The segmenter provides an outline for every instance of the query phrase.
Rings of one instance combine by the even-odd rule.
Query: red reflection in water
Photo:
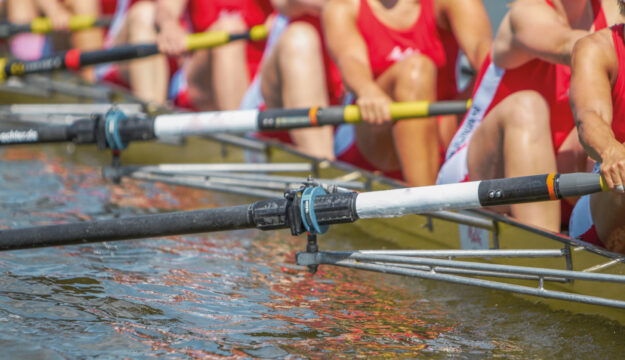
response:
[[[427,341],[455,330],[435,304],[415,298],[415,292],[396,286],[385,284],[386,275],[364,273],[324,266],[312,277],[303,269],[291,267],[295,251],[303,249],[306,240],[293,238],[280,233],[265,235],[249,232],[245,236],[257,236],[251,244],[244,245],[233,234],[212,234],[208,236],[179,236],[168,238],[173,241],[157,248],[152,242],[142,242],[140,246],[147,247],[175,258],[191,253],[198,257],[226,259],[233,262],[248,262],[246,276],[237,276],[211,268],[200,272],[182,268],[175,262],[164,264],[170,271],[154,276],[111,269],[105,269],[117,283],[132,287],[136,284],[165,285],[169,292],[161,294],[155,290],[136,289],[147,297],[116,295],[143,304],[154,303],[207,319],[216,324],[213,328],[200,328],[181,323],[175,332],[155,321],[147,325],[139,321],[128,321],[110,318],[115,331],[126,335],[149,348],[154,356],[177,354],[192,358],[249,358],[248,351],[272,344],[295,356],[314,357],[373,357],[416,356],[429,345]],[[40,213],[47,218],[65,222],[68,218],[86,220],[91,218],[82,213],[77,195],[82,191],[119,206],[158,211],[215,207],[216,201],[209,192],[160,184],[146,186],[136,181],[124,181],[123,187],[104,183],[95,169],[81,166],[64,167],[62,159],[48,157],[39,152],[10,148],[2,154],[4,161],[39,160],[46,164],[45,172],[54,173],[62,179],[64,189],[54,197],[58,200],[76,205],[63,213]],[[225,314],[206,313],[202,307],[215,301],[227,302],[235,299],[260,303],[259,311],[265,320],[276,320],[274,328],[251,332],[243,324],[253,320]],[[216,343],[227,355],[208,352],[204,349],[183,348],[173,345],[193,340]],[[242,288],[270,289],[271,301],[245,297]],[[233,334],[244,334],[255,339],[255,344],[238,344],[230,338]],[[91,251],[84,247],[67,255],[74,256]],[[109,193],[88,191],[96,187],[108,189]],[[218,288],[223,292],[208,296]]]

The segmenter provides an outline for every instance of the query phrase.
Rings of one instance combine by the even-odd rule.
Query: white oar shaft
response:
[[[456,210],[480,207],[481,205],[478,194],[479,181],[463,183],[409,188],[363,193],[359,194],[356,199],[356,213],[360,219],[386,217],[394,217],[431,211],[448,210]]]
[[[154,132],[156,137],[177,136],[198,136],[216,133],[242,133],[258,131],[258,110],[238,110],[236,111],[202,112],[198,113],[163,115],[157,116],[154,121]]]

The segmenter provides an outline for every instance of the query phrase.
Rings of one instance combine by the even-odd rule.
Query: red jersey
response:
[[[356,24],[362,37],[367,45],[369,61],[374,77],[378,77],[395,63],[413,54],[423,54],[429,57],[438,68],[438,82],[437,91],[439,100],[454,98],[457,94],[455,67],[459,49],[454,36],[451,32],[438,28],[435,17],[433,0],[420,0],[421,9],[418,17],[413,25],[405,29],[394,29],[381,22],[371,8],[367,0],[360,0],[360,6],[356,20]]]
[[[263,24],[267,18],[273,11],[270,0],[189,0],[188,5],[188,12],[192,27],[194,32],[201,32],[205,31],[217,20],[222,12],[231,12],[240,14],[248,28]],[[247,41],[246,48],[249,74],[252,79],[259,68],[266,43],[266,41]]]
[[[617,140],[621,143],[625,143],[625,58],[624,25],[620,24],[611,28],[613,41],[618,60],[618,75],[612,90],[613,116],[611,127]]]
[[[554,150],[557,151],[575,125],[569,102],[570,70],[568,66],[554,64],[538,59],[532,60],[517,68],[511,69],[502,69],[493,64],[490,53],[479,72],[472,97],[473,99],[472,105],[455,135],[447,151],[446,160],[450,159],[454,154],[467,145],[471,135],[487,114],[506,97],[516,92],[526,90],[533,90],[539,93],[549,105],[551,117],[550,121]],[[592,0],[592,6],[595,14],[594,29],[599,30],[606,27],[607,23],[599,0]],[[549,5],[553,6],[550,0],[546,0]]]
[[[100,0],[100,4],[101,12],[104,15],[112,15],[115,13],[117,2],[117,0]]]

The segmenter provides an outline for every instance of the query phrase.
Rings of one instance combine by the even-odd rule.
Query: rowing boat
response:
[[[625,324],[625,257],[570,238],[566,235],[547,232],[515,221],[507,217],[480,210],[458,211],[441,211],[390,219],[380,218],[363,220],[355,223],[331,227],[330,232],[341,226],[341,231],[352,231],[377,241],[386,248],[341,253],[322,251],[312,256],[307,251],[297,256],[300,264],[314,266],[328,264],[478,286],[509,291],[534,302],[543,302],[555,309],[567,310],[576,313],[597,314]],[[309,174],[328,183],[361,191],[401,188],[401,184],[378,174],[367,172],[347,164],[316,159],[299,153],[288,146],[274,141],[245,138],[236,135],[210,134],[201,138],[191,137],[181,146],[159,143],[132,143],[121,155],[121,164],[146,166],[110,167],[105,156],[97,155],[102,164],[113,177],[122,176],[144,181],[156,181],[217,191],[227,191],[250,197],[282,197],[285,189],[295,187]],[[7,103],[40,103],[49,101],[46,97],[24,91],[14,95]],[[46,150],[67,156],[66,146],[46,145]],[[264,159],[265,164],[243,164],[246,158]],[[80,101],[70,92],[62,95],[64,99]],[[87,145],[79,151],[96,152],[96,147]],[[27,81],[21,85],[24,90],[34,87]],[[13,92],[2,85],[0,92]],[[107,102],[100,97],[88,101]]]

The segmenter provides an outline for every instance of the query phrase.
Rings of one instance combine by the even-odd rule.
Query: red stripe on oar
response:
[[[80,68],[81,67],[80,58],[81,53],[79,49],[71,49],[66,53],[65,58],[65,64],[68,69],[72,69],[76,70]]]

